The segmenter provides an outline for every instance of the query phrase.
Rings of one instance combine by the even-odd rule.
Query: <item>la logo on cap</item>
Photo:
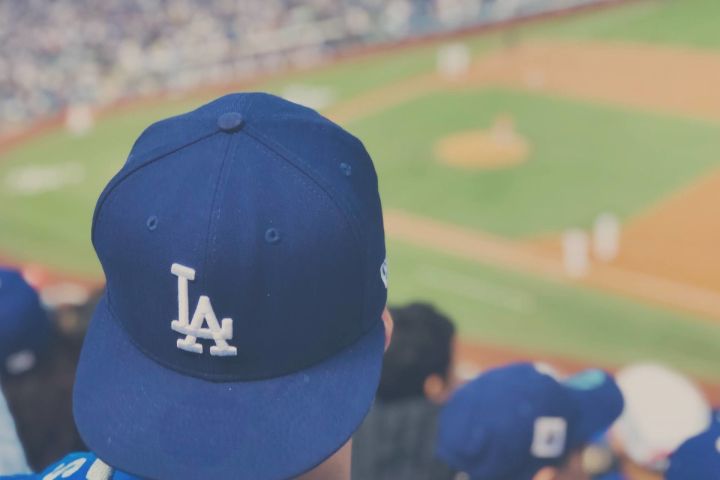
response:
[[[189,317],[188,282],[195,279],[195,269],[174,262],[171,267],[171,273],[178,277],[178,319],[171,322],[172,330],[185,335],[185,338],[177,340],[177,348],[197,354],[203,354],[203,345],[196,342],[198,338],[214,340],[215,344],[210,347],[210,356],[237,356],[237,347],[228,345],[227,340],[231,340],[233,335],[233,318],[223,318],[220,325],[211,304],[210,298],[205,295],[201,295],[190,322]],[[203,323],[207,323],[208,327],[203,327]]]

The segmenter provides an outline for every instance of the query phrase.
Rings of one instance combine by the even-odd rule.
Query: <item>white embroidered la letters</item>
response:
[[[177,339],[177,347],[186,351],[199,354],[203,353],[203,345],[197,343],[197,338],[214,340],[215,344],[210,347],[210,354],[214,356],[237,356],[237,347],[228,345],[227,341],[233,338],[233,319],[224,317],[220,325],[211,304],[209,297],[204,295],[200,297],[190,322],[189,317],[188,282],[195,279],[195,270],[173,262],[170,272],[178,277],[178,319],[171,322],[172,330],[185,335],[184,339]],[[208,327],[203,327],[203,323],[207,323]]]

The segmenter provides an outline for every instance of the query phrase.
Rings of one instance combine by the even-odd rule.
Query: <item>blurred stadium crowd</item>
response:
[[[53,0],[0,0],[0,119],[0,132],[19,128],[37,119],[57,114],[72,105],[104,105],[123,99],[165,91],[187,90],[202,85],[226,83],[273,70],[310,65],[350,47],[398,40],[495,22],[598,0],[314,0],[310,1],[290,0]]]

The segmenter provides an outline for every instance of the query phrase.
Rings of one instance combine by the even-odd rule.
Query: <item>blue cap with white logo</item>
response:
[[[41,303],[36,290],[30,285],[16,269],[0,268],[0,374],[17,374],[22,373],[33,366],[37,357],[42,354],[48,343],[52,328],[47,314]]]
[[[379,380],[384,342],[382,315],[387,296],[384,232],[376,174],[371,160],[360,140],[312,110],[271,95],[252,93],[225,96],[186,114],[151,125],[136,142],[126,163],[101,194],[94,214],[92,240],[107,277],[107,289],[91,323],[81,357],[74,394],[75,419],[82,437],[96,454],[115,468],[143,477],[183,479],[212,478],[282,479],[298,475],[322,462],[346,442],[368,412]]]
[[[669,458],[669,466],[665,475],[666,480],[716,480],[720,478],[720,413],[708,429],[684,442]]]
[[[448,402],[441,412],[436,454],[453,468],[468,473],[471,478],[485,480],[506,479],[521,480],[530,479],[544,466],[558,465],[575,449],[584,445],[595,435],[607,429],[621,413],[623,408],[622,394],[612,378],[601,370],[589,370],[561,382],[528,363],[518,363],[488,371],[459,389]]]

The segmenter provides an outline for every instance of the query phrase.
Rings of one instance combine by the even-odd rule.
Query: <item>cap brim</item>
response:
[[[574,447],[586,444],[599,434],[605,432],[621,414],[624,407],[624,401],[621,391],[610,375],[600,370],[587,370],[571,377],[564,382],[564,386],[568,389],[577,406],[576,419],[574,420],[569,444]]]
[[[384,329],[381,321],[352,346],[319,364],[293,374],[266,380],[231,383],[215,383],[184,375],[164,367],[145,356],[138,350],[110,312],[104,296],[94,314],[81,355],[74,392],[74,416],[82,438],[97,455],[111,466],[132,474],[155,479],[240,478],[265,479],[284,479],[304,473],[330,456],[348,440],[360,424],[370,408],[379,382],[384,344]]]

